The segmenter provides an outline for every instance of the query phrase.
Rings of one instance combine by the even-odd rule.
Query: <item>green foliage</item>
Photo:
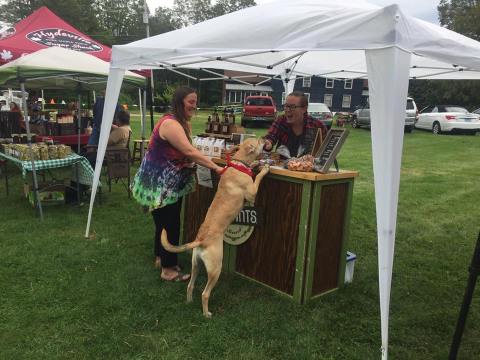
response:
[[[159,7],[155,10],[155,14],[149,18],[150,34],[152,36],[171,31],[176,29],[174,22],[172,18],[172,9]]]
[[[440,24],[452,30],[477,40],[480,40],[480,3],[476,0],[441,0],[438,7]]]
[[[146,37],[146,27],[143,23],[143,8],[144,0],[18,0],[6,0],[0,7],[0,20],[8,23],[13,24],[26,17],[42,6],[46,6],[57,15],[76,28],[101,43],[108,45],[128,43]],[[170,12],[158,7],[154,16],[150,17],[151,36],[174,29]]]
[[[173,84],[171,85],[167,85],[166,87],[158,98],[159,103],[162,105],[170,105],[172,101],[175,90],[177,87],[178,86]]]
[[[97,13],[96,17],[99,25],[103,29],[109,29],[115,38],[115,44],[122,44],[127,43],[144,38],[146,36],[145,27],[143,24],[143,14],[144,10],[143,5],[143,0],[97,0],[93,3]]]
[[[173,18],[177,27],[182,27],[194,24],[238,10],[255,5],[255,0],[219,0],[212,5],[212,0],[174,0]]]
[[[0,20],[7,23],[13,24],[26,17],[39,8],[45,6],[68,23],[94,38],[102,34],[104,29],[101,29],[97,20],[97,14],[95,8],[90,0],[6,0],[0,7]]]

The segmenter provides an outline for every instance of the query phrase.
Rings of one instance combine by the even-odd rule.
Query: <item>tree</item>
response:
[[[97,20],[101,29],[109,30],[113,38],[111,41],[105,40],[108,45],[115,44],[122,44],[145,38],[145,32],[143,22],[143,0],[96,0],[93,5],[96,11]]]
[[[155,14],[149,18],[150,34],[152,36],[175,30],[176,28],[173,18],[173,13],[171,9],[165,8],[160,7],[155,10]]]
[[[467,36],[476,40],[480,40],[480,2],[477,0],[441,0],[438,7],[440,24],[452,30]]]
[[[175,0],[174,3],[173,14],[173,18],[177,27],[182,27],[194,24],[216,17],[251,6],[255,5],[255,0],[218,0],[213,6],[211,0]]]
[[[99,29],[94,8],[91,5],[91,0],[7,0],[0,7],[0,20],[10,24],[14,24],[26,17],[39,8],[43,6],[47,7],[57,15],[83,32],[90,34],[95,34],[99,32]]]

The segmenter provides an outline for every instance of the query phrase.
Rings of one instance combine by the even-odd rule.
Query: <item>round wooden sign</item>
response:
[[[254,226],[247,225],[231,224],[226,230],[224,234],[224,241],[231,245],[238,245],[242,244],[247,241],[253,232]]]

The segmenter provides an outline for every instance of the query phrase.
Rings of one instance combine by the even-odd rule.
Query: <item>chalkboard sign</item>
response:
[[[331,129],[328,133],[319,150],[317,154],[314,155],[315,159],[314,167],[315,171],[323,173],[327,172],[334,161],[339,151],[345,140],[348,135],[348,130],[343,128],[342,129]]]

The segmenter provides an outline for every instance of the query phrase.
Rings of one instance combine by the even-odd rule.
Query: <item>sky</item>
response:
[[[441,0],[366,0],[372,3],[382,6],[385,6],[394,3],[398,4],[403,10],[406,13],[426,21],[438,24],[438,16],[437,7],[440,1]],[[173,4],[173,0],[146,0],[152,14],[154,9],[160,6],[167,7],[171,7]],[[275,0],[256,0],[257,5],[258,4],[271,2]]]

